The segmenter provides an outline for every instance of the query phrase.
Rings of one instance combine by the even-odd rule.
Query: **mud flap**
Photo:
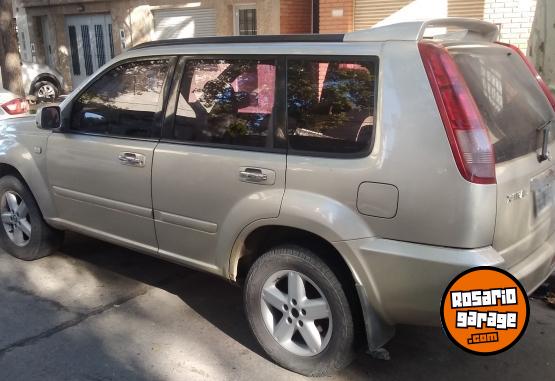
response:
[[[357,293],[362,307],[363,314],[368,345],[368,352],[371,356],[374,353],[381,353],[385,350],[382,348],[394,335],[395,331],[395,327],[385,322],[382,317],[378,315],[374,309],[369,303],[366,293],[362,285],[356,284]],[[375,357],[382,358],[386,356],[377,356]]]

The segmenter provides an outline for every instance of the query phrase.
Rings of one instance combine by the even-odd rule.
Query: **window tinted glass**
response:
[[[288,110],[288,132],[290,145],[293,149],[325,153],[354,154],[369,151],[374,127],[374,102],[375,64],[371,62],[353,61],[297,60],[288,60],[287,100]]]
[[[461,47],[450,50],[466,82],[487,125],[494,148],[496,158],[496,162],[500,163],[532,152],[541,147],[543,133],[538,133],[537,128],[553,117],[553,111],[537,82],[519,55],[507,48],[499,47],[494,48],[488,47]],[[554,134],[550,134],[550,140],[553,141]]]
[[[162,100],[162,91],[168,70],[169,60],[148,60],[143,61],[127,63],[117,67],[102,76],[80,95],[73,107],[71,128],[78,131],[126,137],[147,138],[159,136],[160,127],[155,119],[155,114],[161,110]]]
[[[187,61],[177,107],[174,132],[174,138],[184,141],[258,147],[266,147],[269,143],[268,136],[272,133],[275,96],[276,68],[274,61],[252,60],[197,59]]]

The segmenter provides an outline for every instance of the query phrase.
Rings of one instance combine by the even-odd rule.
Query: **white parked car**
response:
[[[45,101],[51,101],[57,99],[63,91],[63,86],[64,82],[61,74],[51,68],[47,65],[35,63],[22,62],[22,76],[23,86],[26,94],[36,96],[38,100]]]
[[[7,90],[0,88],[0,120],[8,119],[9,118],[28,115],[29,108],[28,103],[26,100]]]

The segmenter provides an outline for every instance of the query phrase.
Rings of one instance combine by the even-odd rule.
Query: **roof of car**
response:
[[[153,47],[165,46],[186,45],[211,44],[244,43],[273,43],[296,42],[344,42],[344,34],[299,34],[297,35],[260,35],[238,36],[204,37],[160,40],[143,43],[129,49],[130,50],[135,50]]]
[[[496,25],[476,19],[460,18],[443,18],[423,21],[410,21],[375,27],[368,29],[342,34],[320,34],[237,36],[208,37],[175,39],[153,41],[140,44],[130,49],[130,51],[156,47],[164,47],[186,45],[229,44],[274,43],[286,43],[290,42],[303,43],[313,43],[366,42],[374,42],[394,40],[403,41],[401,40],[417,41],[425,37],[426,31],[433,28],[455,28],[463,32],[456,35],[458,39],[496,41],[498,34],[498,29]]]

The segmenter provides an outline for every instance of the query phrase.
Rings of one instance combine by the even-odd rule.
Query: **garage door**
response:
[[[154,25],[154,40],[165,39],[216,36],[216,14],[215,9],[208,8],[206,9],[177,9],[153,11]]]
[[[467,17],[474,18],[483,19],[484,15],[484,0],[449,0],[448,5],[448,17]]]
[[[398,11],[407,5],[411,3],[411,0],[356,0],[355,5],[354,28],[357,30],[369,28],[378,22]]]
[[[355,30],[369,28],[406,6],[415,2],[412,0],[355,0],[355,9],[354,26]],[[483,19],[484,11],[484,4],[485,0],[447,0],[448,16],[453,17],[467,17]]]

